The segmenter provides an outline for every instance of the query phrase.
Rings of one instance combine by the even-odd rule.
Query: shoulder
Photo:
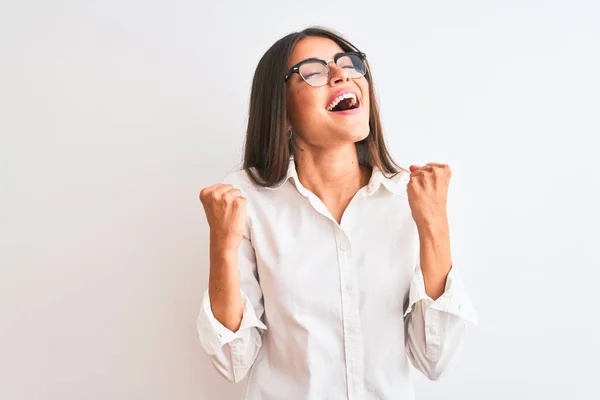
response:
[[[248,176],[246,170],[236,170],[225,175],[221,183],[229,184],[241,190],[249,188],[252,184],[252,182]]]
[[[253,195],[257,194],[266,190],[265,188],[259,185],[253,180],[251,178],[247,170],[239,169],[229,173],[223,178],[223,183],[229,184],[242,191],[244,196]]]
[[[403,169],[402,169],[397,172],[396,173],[385,176],[384,177],[390,184],[398,186],[400,188],[405,189],[405,187],[408,183],[410,179],[410,171]]]
[[[407,185],[410,179],[410,172],[402,169],[395,173],[384,173],[379,170],[375,170],[373,182],[379,182],[390,192],[395,196],[407,197],[406,190]]]

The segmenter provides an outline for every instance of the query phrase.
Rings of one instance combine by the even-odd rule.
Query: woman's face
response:
[[[296,140],[317,147],[328,147],[357,142],[367,137],[369,133],[369,93],[367,80],[363,77],[353,79],[348,76],[348,71],[340,68],[332,61],[328,65],[330,70],[329,81],[325,86],[314,87],[305,82],[299,74],[293,73],[287,83],[287,99],[288,121]],[[299,41],[295,46],[288,62],[288,69],[299,62],[309,58],[318,58],[324,60],[332,60],[337,53],[345,52],[340,46],[330,39],[322,37],[308,37]],[[358,102],[358,108],[351,111],[341,111],[330,110],[334,100],[344,93],[354,93]]]

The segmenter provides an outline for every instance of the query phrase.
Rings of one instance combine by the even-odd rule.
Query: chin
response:
[[[359,142],[365,139],[369,136],[370,132],[369,126],[365,129],[358,129],[351,132],[351,137],[354,143]]]

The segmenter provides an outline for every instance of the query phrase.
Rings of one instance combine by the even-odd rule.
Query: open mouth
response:
[[[328,105],[326,109],[331,112],[346,111],[355,109],[359,107],[359,102],[357,96],[353,93],[349,92],[341,95],[337,97]]]

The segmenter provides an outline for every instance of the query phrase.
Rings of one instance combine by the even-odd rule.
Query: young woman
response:
[[[249,400],[340,399],[412,399],[409,362],[433,381],[449,370],[455,360],[468,323],[477,323],[477,315],[452,264],[446,202],[451,171],[447,165],[435,163],[403,169],[394,163],[385,145],[367,56],[340,35],[325,29],[312,28],[288,35],[276,42],[260,60],[253,79],[243,169],[227,177],[223,183],[205,188],[199,194],[210,228],[210,278],[198,319],[199,339],[220,373],[235,383],[248,376],[244,398]]]

